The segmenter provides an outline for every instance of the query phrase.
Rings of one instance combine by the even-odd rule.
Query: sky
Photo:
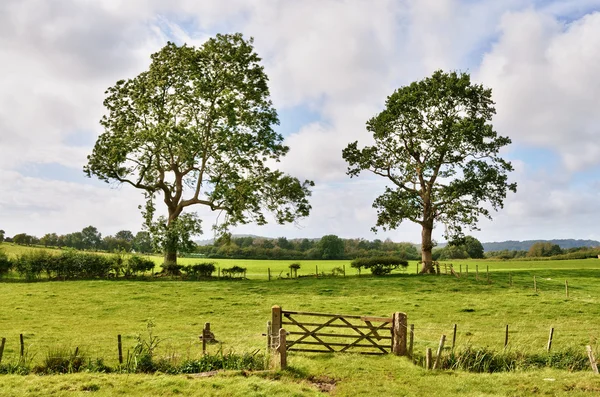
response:
[[[600,74],[600,0],[479,0],[200,0],[1,0],[0,5],[0,228],[9,236],[22,232],[40,237],[46,233],[71,233],[93,224],[105,236],[124,229],[139,231],[143,221],[137,206],[143,203],[142,192],[128,186],[116,186],[85,177],[82,169],[98,135],[103,132],[99,122],[104,112],[104,91],[118,80],[135,76],[148,68],[150,56],[169,41],[198,46],[214,34],[240,32],[251,38],[269,77],[271,96],[281,122],[275,129],[283,135],[290,151],[280,164],[281,169],[299,178],[314,180],[311,215],[295,224],[236,227],[231,231],[272,237],[317,238],[331,233],[341,237],[420,242],[420,226],[406,222],[395,230],[370,232],[377,218],[371,202],[384,191],[385,181],[366,174],[350,179],[340,152],[351,141],[367,144],[371,137],[364,127],[367,120],[383,110],[386,98],[400,87],[429,76],[435,70],[470,72],[473,81],[492,88],[497,113],[492,123],[498,134],[511,137],[513,143],[501,153],[515,168],[509,179],[518,183],[518,192],[509,194],[503,209],[478,223],[479,229],[468,233],[483,241],[567,238],[600,239]],[[211,238],[215,215],[199,207],[206,238]],[[436,227],[433,238],[443,242],[443,226]]]

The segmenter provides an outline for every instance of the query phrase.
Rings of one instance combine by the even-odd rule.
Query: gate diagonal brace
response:
[[[306,335],[301,336],[300,338],[294,341],[287,345],[288,349],[295,344],[305,339],[310,336],[311,336],[328,349],[332,352],[336,351],[328,344],[314,334],[323,328],[324,328],[339,318],[335,317],[311,331],[291,317],[291,315],[286,313],[285,316],[288,319],[301,329],[306,332]]]
[[[371,343],[375,347],[387,354],[388,352],[369,337],[372,335],[379,329],[383,328],[387,324],[385,323],[378,327],[373,329],[366,334],[361,331],[357,328],[356,328],[349,322],[344,318],[340,316],[340,320],[344,322],[356,332],[362,336],[349,345],[339,351],[342,352],[347,350],[363,340],[366,340]]]

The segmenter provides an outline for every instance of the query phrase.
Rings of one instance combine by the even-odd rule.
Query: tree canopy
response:
[[[445,237],[450,240],[463,235],[463,226],[474,229],[480,215],[491,219],[490,210],[497,210],[502,207],[507,191],[516,191],[516,183],[508,183],[508,173],[513,169],[510,163],[499,156],[500,149],[512,142],[509,138],[498,135],[490,123],[495,111],[490,89],[472,83],[468,74],[463,73],[435,71],[432,76],[400,88],[387,98],[385,109],[367,122],[367,130],[373,134],[375,144],[359,149],[357,141],[349,144],[343,151],[343,158],[349,163],[348,174],[353,178],[365,170],[387,179],[390,183],[372,205],[377,211],[377,222],[375,228],[396,229],[405,219],[422,225],[422,272],[431,272],[432,230],[436,221],[445,225]]]
[[[283,137],[272,129],[278,122],[277,114],[269,98],[268,79],[250,40],[245,40],[241,34],[226,34],[211,38],[198,48],[170,43],[152,56],[152,62],[148,70],[131,79],[119,81],[106,91],[105,105],[107,113],[100,121],[105,130],[99,137],[84,169],[88,176],[95,175],[103,181],[128,184],[143,191],[147,200],[143,213],[148,227],[165,252],[165,262],[175,262],[177,249],[189,242],[189,236],[200,232],[200,220],[191,213],[181,215],[185,208],[195,205],[202,205],[225,214],[219,221],[223,230],[232,225],[254,222],[260,224],[267,223],[266,213],[272,213],[278,223],[291,222],[308,215],[311,208],[308,199],[313,182],[300,180],[270,167],[290,150],[283,143]],[[156,217],[155,199],[160,195],[167,208],[168,217]]]

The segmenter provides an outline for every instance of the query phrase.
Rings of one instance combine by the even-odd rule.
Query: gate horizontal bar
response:
[[[293,335],[302,335],[311,336],[313,335],[327,337],[349,338],[360,339],[364,338],[364,336],[357,334],[352,335],[344,334],[321,333],[317,332],[318,333],[303,332],[289,331],[286,333]],[[381,339],[391,340],[393,338],[390,336],[380,336],[378,337],[372,334],[368,336],[371,338],[380,340]]]
[[[385,326],[381,327],[377,326],[358,325],[336,324],[329,324],[323,327],[326,328],[326,327],[343,328],[347,328],[372,329],[377,329],[378,331],[383,330],[392,330],[391,326]],[[303,323],[297,322],[301,325],[306,326],[323,326],[323,323],[309,323],[301,322]],[[282,324],[287,325],[293,325],[298,326],[295,322],[282,321]]]

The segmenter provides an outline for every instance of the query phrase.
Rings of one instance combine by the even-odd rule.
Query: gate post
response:
[[[407,356],[407,317],[406,313],[397,312],[393,314],[392,321],[392,353],[399,356]]]
[[[285,369],[287,366],[287,354],[286,337],[286,333],[285,329],[281,328],[280,330],[279,328],[279,345],[280,365],[281,369]]]
[[[271,331],[271,336],[272,334],[271,340],[276,340],[279,336],[279,331],[282,327],[282,309],[279,305],[274,305],[272,308]]]

